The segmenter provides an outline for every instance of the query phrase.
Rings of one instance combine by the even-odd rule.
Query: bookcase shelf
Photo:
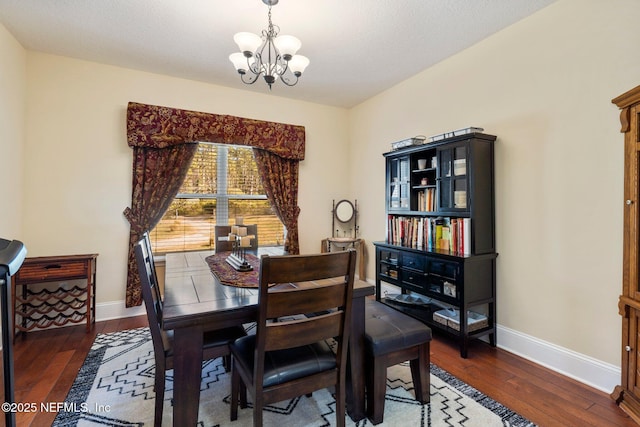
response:
[[[459,337],[461,357],[467,357],[468,339],[488,335],[490,344],[496,346],[496,323],[495,290],[496,272],[494,192],[494,136],[480,133],[470,133],[419,146],[414,146],[384,154],[386,162],[386,241],[374,243],[376,250],[376,299],[423,321],[434,328]]]

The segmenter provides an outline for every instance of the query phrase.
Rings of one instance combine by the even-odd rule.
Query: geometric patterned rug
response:
[[[65,401],[65,409],[58,414],[52,426],[153,426],[154,402],[154,360],[150,334],[147,327],[98,335]],[[535,426],[531,422],[432,364],[431,369],[431,403],[423,405],[415,400],[408,362],[388,368],[384,420],[382,426]],[[247,427],[252,425],[252,409],[239,409],[237,421],[229,422],[229,375],[225,372],[220,359],[203,362],[203,368],[198,427]],[[310,399],[305,396],[271,405],[264,409],[264,425],[282,427],[335,426],[335,400],[328,390],[315,391]],[[164,405],[163,426],[172,426],[172,410],[173,382],[172,371],[168,371]],[[355,423],[346,415],[346,425],[358,427],[372,425],[367,418]]]

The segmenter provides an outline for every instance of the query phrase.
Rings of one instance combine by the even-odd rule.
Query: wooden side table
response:
[[[12,280],[13,285],[12,300],[14,326],[16,334],[20,332],[25,333],[37,327],[44,329],[54,326],[61,326],[71,323],[79,323],[86,320],[86,331],[89,332],[95,320],[95,295],[97,254],[53,256],[27,258]],[[64,288],[60,286],[54,290],[44,288],[37,291],[30,289],[30,285],[53,282],[64,282],[72,280],[86,280],[86,286],[76,285],[70,288]]]
[[[351,247],[355,248],[358,254],[358,269],[359,279],[366,282],[365,249],[364,239],[357,238],[332,237],[321,240],[321,253],[332,252],[333,247],[341,248],[341,250],[345,250],[347,247]]]

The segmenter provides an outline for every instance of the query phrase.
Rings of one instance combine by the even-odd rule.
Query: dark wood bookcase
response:
[[[621,382],[610,394],[620,406],[635,422],[640,424],[640,232],[639,228],[640,216],[640,85],[611,100],[620,108],[621,131],[624,135],[624,203],[623,236],[622,288],[618,303],[618,309],[622,319],[621,336]]]
[[[386,153],[386,241],[374,242],[376,249],[376,299],[381,301],[459,339],[461,356],[466,358],[468,339],[488,335],[490,344],[496,345],[496,269],[494,187],[494,136],[481,133],[470,133]]]

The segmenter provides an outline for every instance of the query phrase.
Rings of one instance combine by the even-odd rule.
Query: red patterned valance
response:
[[[285,159],[303,160],[305,149],[305,130],[304,126],[286,124],[256,120],[227,115],[221,115],[129,102],[127,114],[127,138],[129,147],[144,147],[163,148],[195,141],[223,143],[249,146],[268,151]]]

